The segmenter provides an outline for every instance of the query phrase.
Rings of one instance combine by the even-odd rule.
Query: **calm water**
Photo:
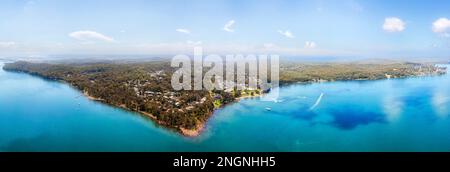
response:
[[[278,101],[269,102],[258,99],[246,99],[217,111],[207,125],[207,131],[198,138],[185,138],[175,133],[159,127],[152,122],[136,114],[88,100],[76,90],[65,84],[45,80],[25,74],[6,72],[0,69],[0,151],[450,151],[450,76],[431,77],[369,81],[339,82],[289,86],[281,89]],[[271,112],[265,109],[272,108]]]

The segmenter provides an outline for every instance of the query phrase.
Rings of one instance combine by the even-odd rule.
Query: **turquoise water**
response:
[[[152,122],[137,114],[91,101],[82,96],[80,92],[65,84],[46,80],[25,74],[0,71],[0,151],[450,151],[450,76],[429,77],[372,81],[360,81],[321,83],[306,85],[297,85],[281,88],[278,101],[262,101],[258,98],[242,100],[218,110],[208,122],[206,132],[197,138],[186,138],[166,129],[159,127]]]

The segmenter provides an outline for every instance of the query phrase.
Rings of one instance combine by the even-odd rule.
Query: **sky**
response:
[[[0,0],[0,56],[43,56],[59,54],[91,54],[118,55],[122,54],[151,55],[192,53],[194,46],[202,46],[204,53],[233,54],[241,53],[252,54],[265,53],[289,56],[341,56],[364,57],[450,57],[450,0],[394,0],[223,0],[80,0]]]

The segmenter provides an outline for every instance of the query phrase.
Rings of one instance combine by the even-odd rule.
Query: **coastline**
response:
[[[213,114],[214,116],[215,111],[211,112],[209,115],[209,119],[203,122],[199,121],[200,122],[196,125],[195,129],[186,129],[181,127],[180,129],[180,133],[185,136],[188,137],[197,137],[199,136],[205,131],[208,120],[210,119]],[[232,102],[226,103],[227,104],[222,104],[222,106],[216,109],[219,109],[232,103],[238,102],[243,99],[253,98],[257,97],[261,97],[265,94],[259,94],[257,95],[247,95],[235,98],[236,99]]]
[[[142,111],[139,111],[133,110],[129,108],[124,105],[118,105],[106,103],[104,99],[98,98],[91,95],[87,92],[83,90],[83,95],[90,100],[95,101],[101,102],[102,103],[111,105],[115,107],[121,108],[129,111],[138,113],[144,116],[149,118],[159,125],[161,125],[171,129],[175,129],[180,134],[186,137],[195,137],[199,136],[203,132],[206,125],[206,121],[204,122],[200,122],[197,124],[195,129],[188,129],[180,127],[181,128],[174,128],[167,125],[163,122],[157,119],[157,117],[150,113]],[[213,111],[210,115],[210,117],[213,113]]]
[[[104,100],[99,98],[94,97],[88,94],[88,92],[84,91],[83,90],[83,95],[89,99],[90,100],[99,101],[104,102]]]
[[[195,129],[186,129],[181,127],[180,130],[180,131],[183,136],[190,137],[194,138],[199,136],[205,131],[206,121],[204,122],[199,122],[196,127]],[[213,112],[211,115],[212,116]]]
[[[133,112],[135,112],[149,118],[156,123],[168,129],[172,129],[177,132],[177,133],[187,137],[196,137],[200,135],[205,131],[205,127],[208,121],[215,112],[214,110],[209,113],[205,121],[198,121],[194,129],[188,129],[178,126],[171,126],[164,122],[158,119],[157,117],[150,113],[129,108],[123,104],[119,104],[107,103],[105,99],[99,98],[91,95],[86,91],[82,90],[71,83],[66,82],[62,79],[58,78],[47,77],[39,74],[40,73],[35,73],[27,71],[19,70],[4,70],[7,71],[12,71],[21,72],[35,76],[54,81],[59,81],[75,87],[77,90],[81,91],[84,96],[91,100],[98,101],[105,104],[124,109]],[[280,87],[298,84],[309,84],[329,82],[342,81],[368,81],[377,80],[390,79],[391,78],[381,78],[367,79],[358,78],[350,80],[313,80],[305,82],[293,82],[289,83],[285,82],[280,82]],[[257,97],[261,97],[265,94],[263,93],[252,95],[247,93],[238,97],[234,98],[234,101],[222,104],[220,107],[214,108],[216,109],[221,108],[235,102],[238,102],[243,99],[253,98]],[[430,76],[435,76],[439,74],[433,73],[429,73],[425,75],[412,75],[394,78],[394,79]]]
[[[180,127],[178,128],[171,127],[161,121],[157,119],[157,117],[150,113],[142,111],[133,110],[129,108],[124,105],[118,105],[106,103],[104,99],[98,98],[91,95],[87,91],[80,90],[87,99],[91,100],[96,101],[116,107],[124,109],[133,112],[135,112],[149,118],[159,125],[166,127],[166,128],[175,130],[179,134],[185,137],[194,138],[200,136],[205,130],[206,124],[209,119],[215,112],[210,112],[208,120],[204,121],[205,122],[200,122],[196,125],[195,129],[188,129]],[[235,98],[234,101],[226,104],[222,104],[221,108],[235,102],[239,102],[240,100],[261,97],[265,94],[263,93],[256,95],[247,95]],[[326,81],[322,80],[320,81],[297,82],[291,83],[285,83],[280,85],[280,87],[298,84],[309,84],[322,83],[339,81],[341,80],[334,80]],[[363,81],[373,81],[387,79],[389,78],[381,78],[379,79],[367,79]],[[407,76],[401,78],[420,77],[424,77],[422,76],[413,75]],[[73,85],[62,80],[56,80],[57,81],[62,81],[67,84]],[[362,81],[355,78],[355,80],[347,80],[350,81]],[[47,78],[40,75],[34,75],[40,77]],[[437,76],[435,75],[425,75],[428,76]],[[393,78],[396,79],[402,79],[400,78]],[[52,79],[50,80],[54,80],[56,79]]]
[[[411,75],[398,77],[392,78],[384,77],[386,78],[376,78],[372,79],[362,78],[346,80],[329,80],[313,81],[315,80],[307,81],[288,82],[280,82],[280,88],[283,87],[293,85],[297,85],[295,84],[301,85],[318,84],[323,83],[342,82],[361,81],[361,82],[366,81],[377,81],[381,80],[398,79],[414,78],[423,77],[433,77],[443,75],[445,75],[445,73],[443,74],[431,73],[430,74],[416,75]]]
[[[253,95],[248,95],[235,98],[237,102],[243,99],[245,99],[254,98],[261,97],[265,94],[263,93],[261,94],[255,95],[251,96]]]

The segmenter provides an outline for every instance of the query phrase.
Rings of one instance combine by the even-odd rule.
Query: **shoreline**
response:
[[[216,110],[226,106],[229,104],[235,103],[241,101],[242,99],[246,99],[258,97],[262,97],[263,95],[264,94],[261,94],[257,95],[253,95],[255,96],[248,95],[236,98],[235,99],[233,102],[225,103],[227,104],[222,104],[222,106],[216,109],[210,113],[209,117],[206,121],[202,122],[200,122],[196,125],[195,129],[190,129],[180,128],[180,132],[183,136],[190,137],[194,138],[199,136],[206,130],[206,126],[209,119],[214,115],[215,111]]]
[[[206,122],[199,122],[196,127],[195,129],[186,129],[181,127],[180,130],[180,132],[183,136],[188,137],[194,138],[199,136],[205,131],[206,123],[208,122],[204,121]],[[213,112],[211,115],[212,116]]]
[[[207,121],[211,118],[215,111],[212,111],[209,115],[208,119],[204,122],[200,122],[197,124],[195,129],[188,129],[180,127],[178,128],[171,127],[165,124],[161,121],[157,119],[157,117],[150,113],[142,111],[133,110],[123,105],[118,105],[106,103],[104,99],[98,98],[88,94],[88,92],[80,90],[84,96],[90,100],[97,101],[109,105],[129,111],[137,113],[151,119],[155,123],[169,129],[175,130],[179,134],[185,137],[194,138],[200,136],[205,130]],[[284,86],[289,86],[298,84],[303,85],[307,84],[326,83],[340,81],[374,81],[388,79],[390,78],[381,78],[379,79],[375,79],[357,80],[359,79],[351,80],[329,80],[301,82],[297,82],[291,83],[280,84],[280,88]],[[226,104],[222,104],[222,106],[216,109],[224,107],[230,104],[238,102],[244,99],[249,99],[253,98],[262,97],[264,93],[252,96],[248,95],[238,97],[232,102]],[[417,77],[425,77],[423,76],[412,75],[398,78],[391,78],[393,79],[397,79]],[[73,85],[62,80],[55,80],[58,81],[62,81],[67,84],[74,86]],[[440,76],[435,74],[425,75],[426,76]],[[39,75],[34,75],[42,78],[48,79],[44,77]],[[54,79],[49,79],[54,81]]]
[[[96,101],[119,108],[121,108],[128,111],[134,112],[149,118],[155,122],[157,124],[166,127],[166,128],[175,130],[180,134],[186,137],[196,137],[202,134],[206,125],[206,122],[200,122],[197,124],[195,129],[186,129],[181,127],[177,128],[171,127],[167,125],[161,121],[157,119],[157,117],[150,113],[142,111],[139,111],[133,110],[129,108],[124,105],[118,105],[106,103],[104,99],[98,98],[91,95],[87,92],[86,91],[82,91],[84,96],[88,99],[94,101]],[[213,112],[209,115],[212,116]]]
[[[434,73],[421,75],[411,75],[399,77],[391,78],[386,78],[388,77],[382,78],[369,79],[363,78],[347,80],[330,80],[312,81],[306,81],[288,82],[280,82],[279,88],[293,85],[304,85],[317,84],[324,83],[343,82],[349,82],[358,81],[365,82],[376,81],[394,79],[404,79],[411,78],[430,77],[434,77],[444,75],[448,74],[447,73],[447,72],[443,74],[438,74]]]
[[[165,128],[173,130],[177,133],[183,136],[188,137],[197,137],[201,135],[206,129],[207,122],[211,119],[212,115],[214,115],[216,109],[219,109],[233,103],[238,102],[241,100],[255,98],[264,96],[265,93],[262,93],[255,95],[246,94],[242,96],[236,98],[232,101],[221,105],[221,106],[214,109],[213,111],[209,112],[208,117],[203,121],[198,121],[194,129],[188,129],[178,126],[172,126],[168,125],[162,121],[157,119],[157,117],[150,113],[142,111],[132,109],[127,107],[123,104],[117,104],[107,103],[105,99],[95,97],[91,95],[86,91],[80,89],[73,84],[66,82],[62,79],[58,78],[47,77],[36,73],[18,70],[4,70],[2,66],[2,70],[15,72],[24,73],[53,81],[59,81],[67,84],[72,86],[82,93],[86,97],[90,100],[98,101],[99,102],[116,107],[124,109],[128,111],[134,112],[139,114],[150,119],[157,124],[162,126]],[[390,79],[415,78],[413,77],[427,77],[440,76],[436,73],[429,73],[424,75],[411,75],[402,77],[390,78],[373,78],[375,79],[360,78],[349,80],[314,80],[303,82],[280,82],[280,88],[286,86],[295,85],[299,84],[300,85],[306,84],[325,83],[341,81],[372,81]]]
[[[261,97],[265,94],[263,93],[261,94],[256,95],[252,96],[250,95],[242,96],[234,99],[237,99],[235,101],[237,102],[243,99],[245,99],[256,98]]]

